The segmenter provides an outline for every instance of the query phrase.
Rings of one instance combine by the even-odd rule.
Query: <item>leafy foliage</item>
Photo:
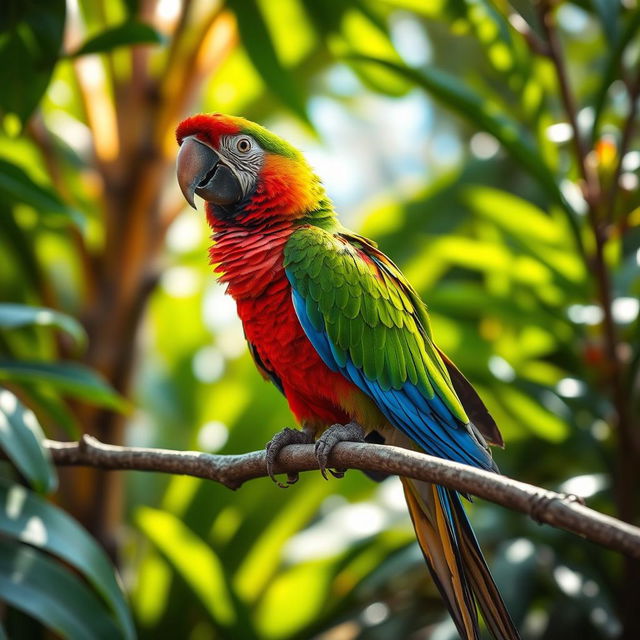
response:
[[[83,55],[108,52],[118,47],[123,46],[127,47],[140,44],[160,44],[163,40],[161,35],[153,28],[147,24],[130,20],[118,25],[110,28],[89,39],[70,55],[75,57]]]
[[[0,527],[3,537],[0,543],[0,598],[5,602],[31,615],[64,637],[110,638],[117,637],[134,638],[132,621],[120,587],[117,583],[111,565],[104,552],[82,528],[63,511],[39,497],[36,492],[50,492],[57,487],[57,475],[44,448],[42,431],[33,413],[24,407],[14,394],[5,389],[0,392],[0,445],[10,460],[35,491],[24,488],[11,473],[4,470],[0,493],[1,516]],[[51,559],[51,555],[65,561],[64,565]],[[77,570],[88,583],[78,578],[73,569]],[[11,633],[21,633],[14,624]]]
[[[379,242],[429,304],[435,340],[475,385],[502,429],[508,449],[494,453],[502,472],[532,483],[587,496],[591,506],[638,521],[639,495],[628,472],[637,468],[640,261],[637,125],[639,11],[628,3],[544,3],[455,0],[230,0],[226,3],[192,2],[80,1],[73,11],[59,1],[3,3],[0,9],[0,151],[0,446],[9,460],[3,468],[0,568],[0,598],[9,605],[4,624],[12,637],[39,623],[66,637],[133,637],[170,637],[268,639],[430,637],[455,637],[417,549],[396,482],[377,484],[353,472],[338,484],[309,473],[287,493],[260,479],[235,492],[195,479],[130,475],[125,489],[115,480],[77,470],[62,473],[56,501],[105,545],[118,538],[133,621],[108,559],[81,525],[40,494],[54,490],[57,478],[42,447],[42,438],[87,431],[108,441],[236,453],[262,447],[275,431],[292,422],[283,399],[252,368],[234,312],[206,265],[207,231],[202,217],[185,211],[173,177],[176,122],[195,110],[231,112],[270,125],[311,155],[348,224]],[[494,506],[473,503],[470,514],[513,616],[528,638],[612,638],[633,631],[633,570],[613,554]],[[562,87],[549,46],[550,23],[568,81]],[[575,116],[586,157],[577,152],[570,114]],[[578,105],[567,113],[565,88]],[[126,497],[122,520],[114,508]]]

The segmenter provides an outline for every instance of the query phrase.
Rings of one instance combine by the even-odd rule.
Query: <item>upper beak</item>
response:
[[[183,139],[177,159],[177,179],[182,192],[188,203],[195,209],[194,194],[198,195],[207,201],[222,205],[227,205],[238,201],[242,196],[242,189],[236,176],[227,165],[222,162],[218,153],[207,145],[201,142],[193,135]]]

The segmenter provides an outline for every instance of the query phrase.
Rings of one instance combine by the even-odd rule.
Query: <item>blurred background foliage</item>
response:
[[[0,6],[0,443],[12,464],[2,463],[0,528],[0,592],[8,637],[40,637],[44,626],[65,637],[322,640],[456,637],[420,556],[396,478],[378,485],[354,471],[338,483],[310,473],[289,491],[278,491],[268,479],[253,481],[236,492],[191,478],[60,469],[55,505],[43,498],[58,482],[42,444],[43,436],[71,440],[86,431],[108,442],[232,453],[255,450],[291,420],[282,396],[258,376],[247,354],[233,303],[216,283],[207,262],[208,231],[202,216],[186,210],[174,178],[175,125],[195,111],[223,111],[262,122],[306,151],[347,224],[372,238],[400,265],[429,305],[438,343],[476,385],[503,431],[508,450],[494,453],[504,473],[531,483],[585,496],[595,508],[638,523],[640,499],[638,425],[640,214],[637,114],[640,11],[635,0],[549,2],[466,0],[14,0]],[[499,585],[525,638],[638,638],[639,564],[493,505],[475,502],[468,508]],[[105,554],[78,523],[96,537],[121,569],[118,584]]]

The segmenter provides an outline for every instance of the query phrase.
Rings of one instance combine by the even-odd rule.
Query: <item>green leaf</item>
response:
[[[15,113],[24,125],[38,104],[48,85],[62,46],[65,20],[65,0],[34,0],[29,2],[22,2],[22,7],[14,13],[10,28],[0,37],[0,58],[3,62],[0,66],[0,112]]]
[[[353,8],[345,12],[341,24],[339,36],[331,39],[332,45],[331,49],[336,57],[345,57],[349,55],[363,55],[389,59],[401,63],[402,59],[393,46],[386,29],[386,24],[379,24],[376,16],[364,11]],[[407,80],[388,70],[370,65],[354,64],[353,69],[363,82],[374,90],[392,96],[403,96],[410,90],[411,86]]]
[[[59,362],[53,363],[6,360],[0,360],[0,381],[24,382],[33,383],[47,383],[57,389],[87,402],[121,411],[127,410],[128,404],[122,397],[118,395],[108,383],[96,373],[85,366],[70,362]]]
[[[29,326],[44,326],[55,327],[65,332],[73,338],[78,348],[86,346],[87,337],[83,327],[77,320],[68,315],[52,309],[13,303],[0,303],[0,329],[11,329]]]
[[[105,553],[82,527],[62,510],[33,493],[18,485],[8,486],[0,484],[0,531],[2,535],[34,546],[61,559],[79,572],[95,589],[113,612],[126,638],[134,638],[135,634],[129,610],[120,587],[115,578],[114,570]]]
[[[88,54],[104,53],[118,47],[145,44],[160,44],[164,43],[165,39],[162,34],[148,24],[132,20],[108,29],[89,39],[75,51],[68,56],[75,57]]]
[[[531,432],[548,441],[558,443],[563,441],[569,436],[569,428],[566,422],[542,406],[540,402],[534,399],[512,386],[502,386],[500,392],[501,403],[519,420],[521,424],[529,428]]]
[[[476,215],[490,221],[516,241],[521,252],[530,255],[551,269],[561,282],[567,293],[578,288],[584,283],[586,275],[582,260],[572,249],[564,221],[544,212],[529,202],[505,191],[478,185],[471,185],[462,189],[461,193],[462,199]]]
[[[5,160],[0,159],[0,194],[2,198],[14,203],[23,203],[31,206],[39,212],[44,212],[62,215],[70,220],[80,227],[84,226],[84,217],[81,213],[65,204],[54,191],[35,182],[31,178],[23,169]]]
[[[164,511],[143,507],[137,510],[135,519],[138,526],[166,558],[190,587],[217,624],[224,628],[236,630],[234,637],[251,637],[247,628],[249,623],[245,613],[240,614],[238,610],[240,604],[236,596],[229,587],[222,561],[208,545],[174,515]]]
[[[291,73],[281,63],[277,56],[273,42],[260,8],[255,0],[229,0],[228,5],[235,13],[243,45],[252,63],[261,76],[268,89],[299,117],[307,126],[313,127],[307,115],[305,104]]]
[[[466,4],[466,18],[472,26],[476,37],[482,45],[483,51],[494,68],[499,72],[505,74],[519,74],[519,81],[511,84],[511,88],[522,87],[521,82],[530,76],[530,53],[521,37],[514,38],[514,30],[509,23],[506,17],[496,8],[491,0],[482,0]]]
[[[568,217],[577,246],[582,250],[582,242],[579,225],[575,212],[562,193],[553,175],[545,163],[527,131],[517,122],[500,112],[479,95],[472,91],[453,76],[437,68],[429,68],[418,70],[387,60],[363,56],[349,56],[349,60],[367,62],[388,68],[409,79],[480,130],[491,133],[520,165],[535,179],[551,200],[561,205]]]
[[[265,596],[258,604],[257,617],[261,632],[267,637],[283,637],[294,636],[310,625],[328,609],[327,598],[331,582],[334,558],[325,558],[315,561],[296,564],[281,571],[270,580]],[[296,607],[292,609],[288,600],[288,594],[305,593],[304,598],[299,601]]]
[[[35,550],[14,541],[0,540],[0,600],[32,616],[65,638],[101,639],[108,640],[120,637],[118,629],[99,600],[95,596],[78,578],[69,571]]]
[[[471,185],[463,189],[462,196],[463,201],[475,211],[493,222],[511,235],[525,239],[530,242],[535,242],[547,245],[563,245],[565,239],[562,228],[547,214],[531,203],[519,197],[502,190],[480,185]]]
[[[235,575],[234,585],[245,601],[254,601],[258,599],[269,583],[273,579],[280,561],[282,548],[289,539],[312,519],[322,501],[329,492],[326,483],[316,483],[304,492],[292,498],[278,513],[274,515],[269,524],[256,539],[255,543],[247,552]]]
[[[33,412],[26,408],[14,394],[8,390],[0,388],[0,446],[21,473],[38,492],[49,492],[55,490],[57,483],[57,476],[48,454],[43,445],[44,435],[40,426]]]

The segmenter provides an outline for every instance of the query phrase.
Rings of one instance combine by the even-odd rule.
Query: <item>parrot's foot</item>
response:
[[[343,478],[345,471],[338,469],[333,470],[327,468],[329,454],[336,444],[340,442],[365,442],[364,431],[360,425],[354,422],[345,425],[335,424],[330,427],[316,440],[315,447],[315,454],[323,477],[327,479],[327,471],[337,478]]]
[[[271,440],[266,445],[266,464],[269,477],[281,488],[287,488],[298,481],[300,475],[296,472],[291,472],[287,474],[287,482],[283,483],[277,480],[274,471],[274,466],[277,458],[281,450],[285,447],[292,444],[313,444],[313,436],[305,429],[301,430],[288,428],[284,428],[283,430],[275,434]]]

